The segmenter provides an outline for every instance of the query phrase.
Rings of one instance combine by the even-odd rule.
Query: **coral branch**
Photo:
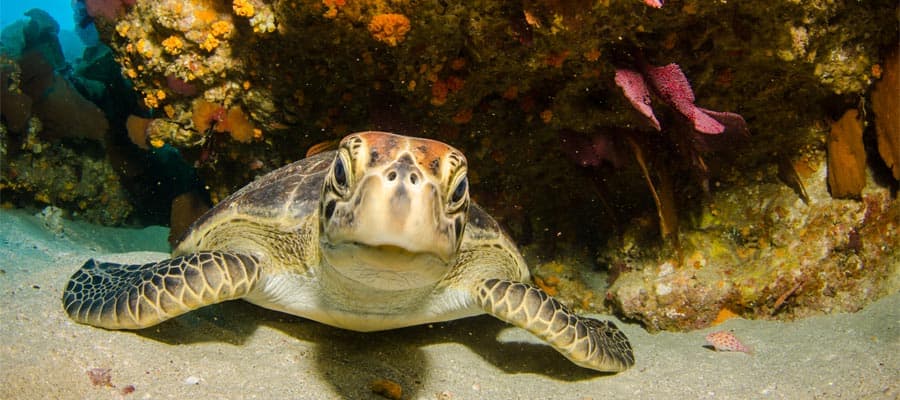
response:
[[[690,84],[678,65],[673,63],[662,67],[646,67],[646,74],[651,84],[660,96],[694,124],[694,129],[699,132],[709,134],[718,134],[724,131],[725,127],[694,104],[695,98]]]
[[[661,130],[661,126],[656,118],[650,105],[651,102],[649,90],[643,77],[639,72],[626,69],[617,69],[615,76],[615,83],[622,88],[624,94],[631,103],[640,113],[648,118],[650,122],[657,130]]]
[[[660,98],[669,104],[693,124],[693,131],[709,135],[718,135],[729,130],[729,136],[742,137],[749,136],[749,131],[743,118],[739,115],[734,113],[713,111],[695,105],[695,96],[688,80],[677,64],[672,63],[661,67],[651,66],[643,66],[640,72],[627,69],[616,69],[615,83],[622,89],[625,96],[638,111],[648,119],[657,130],[661,130],[660,124],[654,114],[650,104],[651,100],[648,84]]]

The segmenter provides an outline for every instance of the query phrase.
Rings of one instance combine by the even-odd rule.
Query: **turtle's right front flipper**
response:
[[[159,262],[140,265],[126,265],[89,260],[71,277],[62,297],[64,307],[69,316],[77,322],[110,329],[139,329],[154,325],[200,307],[242,297],[250,291],[259,279],[260,269],[256,258],[242,254],[219,252],[200,252]]]
[[[579,316],[539,288],[524,283],[498,279],[488,279],[481,282],[477,288],[476,298],[479,305],[488,313],[500,319],[525,329],[546,341],[569,360],[580,366],[600,371],[616,372],[625,370],[634,364],[634,356],[628,339],[612,322]]]

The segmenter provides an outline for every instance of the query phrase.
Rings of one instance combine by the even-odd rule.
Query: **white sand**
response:
[[[736,335],[755,350],[755,354],[717,353],[703,347],[705,332],[648,334],[640,326],[618,322],[632,340],[638,362],[633,369],[616,375],[599,374],[576,367],[530,335],[487,316],[387,332],[363,334],[339,330],[296,317],[269,311],[238,301],[207,307],[142,332],[108,331],[72,323],[63,312],[59,296],[70,275],[88,258],[125,262],[144,262],[164,258],[166,230],[158,227],[141,230],[111,229],[66,221],[63,235],[51,234],[38,219],[19,211],[0,210],[0,293],[0,399],[92,398],[179,399],[379,398],[368,388],[371,381],[383,378],[401,383],[404,399],[436,399],[439,392],[448,392],[452,399],[649,399],[653,398],[718,399],[774,398],[779,399],[894,399],[900,397],[900,293],[889,296],[858,313],[824,316],[788,323],[762,321],[730,320],[716,329],[733,329]],[[93,387],[85,371],[92,368],[110,368],[115,388]],[[156,249],[156,253],[109,254],[137,249]],[[136,389],[124,397],[118,390],[130,384]]]

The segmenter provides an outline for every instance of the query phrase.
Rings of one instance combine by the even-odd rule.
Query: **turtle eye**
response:
[[[333,171],[333,177],[335,182],[339,187],[344,188],[347,186],[347,176],[346,171],[342,157],[338,156],[336,159]]]
[[[456,204],[463,200],[467,191],[468,186],[466,177],[463,177],[456,185],[454,190],[451,195],[451,204]]]

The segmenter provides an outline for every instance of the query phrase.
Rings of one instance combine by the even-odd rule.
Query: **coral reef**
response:
[[[167,157],[162,141],[153,137],[170,133],[172,123],[158,118],[141,118],[148,113],[136,108],[137,100],[108,47],[100,45],[86,47],[81,58],[71,65],[64,61],[57,36],[58,24],[44,11],[33,9],[26,13],[29,19],[17,21],[3,30],[2,56],[0,60],[0,151],[0,194],[6,208],[13,206],[51,210],[54,217],[75,217],[106,225],[118,225],[128,223],[168,223],[171,198],[200,184],[192,170],[178,170],[176,166],[185,164],[181,157]],[[164,99],[166,95],[157,93],[155,99]]]
[[[442,2],[314,0],[84,0],[106,44],[137,93],[142,109],[118,113],[113,136],[154,156],[175,150],[200,172],[213,204],[260,174],[322,148],[351,131],[374,129],[439,138],[460,147],[468,157],[474,198],[490,210],[525,248],[533,265],[548,265],[546,256],[579,258],[561,272],[537,276],[579,305],[579,298],[606,299],[616,310],[658,329],[699,327],[711,322],[724,307],[745,316],[774,317],[799,316],[830,309],[855,309],[884,292],[877,280],[895,272],[879,261],[896,259],[894,248],[880,249],[871,243],[896,243],[890,218],[897,217],[896,202],[868,175],[856,200],[831,199],[826,189],[825,146],[828,122],[855,108],[862,122],[872,118],[865,100],[878,76],[890,83],[890,64],[882,59],[897,44],[896,2],[877,0],[864,2],[779,0],[770,2],[642,1],[559,2],[549,1],[450,3]],[[583,260],[595,258],[615,276],[608,298],[595,286],[567,285],[595,274]],[[894,169],[891,129],[880,134],[883,160]],[[29,130],[26,114],[4,115],[6,129]],[[28,107],[14,89],[4,91],[3,101],[22,110]],[[588,306],[602,310],[604,301],[590,300]],[[808,193],[808,205],[795,193]],[[867,266],[855,273],[853,263]]]
[[[67,68],[57,37],[59,26],[47,13],[33,8],[25,14],[29,19],[9,26],[3,31],[4,43],[11,37],[16,46],[4,46],[0,70],[0,113],[3,119],[3,152],[0,162],[1,177],[0,186],[6,204],[28,204],[43,207],[47,216],[58,219],[64,210],[93,222],[114,225],[123,223],[132,211],[130,200],[111,164],[103,157],[96,156],[101,145],[107,138],[109,122],[103,111],[79,92],[74,84],[61,73]],[[79,81],[82,86],[87,82]]]
[[[734,161],[747,170],[762,168],[761,159],[774,152],[790,154],[812,139],[803,132],[824,115],[826,102],[848,102],[867,92],[881,47],[894,38],[895,22],[885,11],[896,5],[885,1],[861,3],[829,2],[808,5],[786,0],[764,5],[744,3],[662,2],[609,1],[590,4],[531,1],[518,5],[479,3],[464,6],[406,2],[317,0],[295,2],[252,0],[225,2],[164,0],[123,3],[121,15],[98,26],[154,117],[166,122],[165,131],[150,136],[181,149],[199,167],[216,199],[268,169],[301,157],[310,146],[358,130],[374,128],[442,138],[466,150],[485,187],[501,186],[503,199],[492,193],[484,194],[483,204],[517,204],[500,213],[525,243],[552,230],[597,231],[612,218],[627,219],[632,215],[607,216],[603,211],[588,221],[594,228],[583,228],[584,218],[561,215],[556,210],[596,201],[595,195],[568,191],[554,204],[540,203],[520,190],[538,183],[542,188],[579,186],[577,167],[560,158],[559,132],[616,137],[618,128],[646,131],[645,123],[628,111],[628,98],[620,95],[615,83],[616,71],[634,67],[638,52],[649,66],[677,62],[704,107],[737,112],[753,125],[754,139]],[[624,197],[641,197],[641,179],[615,188]],[[659,109],[654,117],[665,126],[681,116]],[[658,158],[651,149],[643,149],[651,174]],[[779,107],[779,100],[799,95],[806,101]],[[255,159],[264,162],[262,171],[248,168]],[[235,124],[223,123],[231,113]]]
[[[4,29],[4,37],[20,37],[22,45],[14,49],[4,48],[3,61],[0,65],[0,89],[3,106],[0,110],[8,129],[14,133],[24,133],[27,128],[27,121],[33,117],[39,118],[42,123],[41,135],[54,138],[69,137],[102,140],[107,132],[109,125],[104,113],[95,105],[86,99],[62,76],[56,72],[64,67],[62,52],[56,36],[59,30],[58,24],[43,11],[34,9],[26,13],[31,17],[28,23],[21,26],[12,25]]]
[[[672,329],[682,330],[702,328],[711,325],[725,312],[752,318],[792,319],[827,312],[854,312],[880,296],[900,290],[900,203],[893,199],[890,190],[869,183],[861,193],[862,200],[833,200],[828,192],[824,152],[813,148],[797,162],[810,197],[809,204],[802,201],[788,188],[774,184],[734,185],[715,193],[708,203],[693,216],[694,230],[682,234],[680,246],[659,250],[629,239],[634,233],[627,233],[603,256],[616,272],[608,297],[614,309],[641,322],[651,330]]]
[[[104,225],[122,225],[134,211],[130,197],[120,182],[119,176],[113,168],[109,161],[102,157],[90,157],[80,153],[69,147],[52,145],[39,139],[39,135],[35,135],[29,140],[25,142],[27,149],[3,158],[0,188],[4,194],[4,201],[20,202],[23,197],[38,204],[50,205],[57,209],[65,209],[69,215]]]

